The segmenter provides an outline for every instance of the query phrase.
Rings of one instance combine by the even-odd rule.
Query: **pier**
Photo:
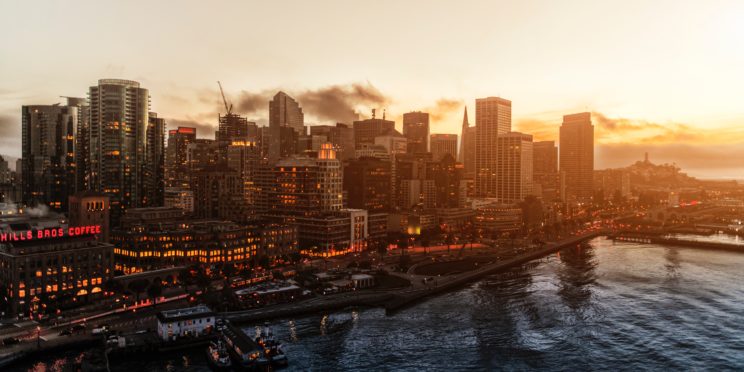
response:
[[[673,238],[662,234],[654,234],[628,233],[620,232],[613,234],[608,234],[608,238],[612,239],[613,241],[641,243],[646,244],[656,244],[669,246],[702,249],[724,251],[744,253],[744,245],[738,244],[705,241]]]

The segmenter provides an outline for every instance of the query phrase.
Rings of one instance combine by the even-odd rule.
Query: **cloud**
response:
[[[20,154],[21,130],[21,121],[20,116],[7,114],[0,114],[0,151],[7,153]]]
[[[744,164],[740,161],[744,155],[744,142],[740,143],[726,144],[634,144],[627,143],[621,144],[601,144],[596,147],[595,169],[624,167],[643,159],[644,153],[648,152],[651,161],[656,164],[669,163],[676,163],[684,171],[694,176],[707,177],[744,179]]]
[[[333,85],[313,90],[306,90],[298,93],[296,98],[303,108],[306,113],[320,120],[326,120],[339,122],[350,123],[357,119],[359,110],[366,108],[375,108],[384,107],[390,104],[392,100],[381,92],[370,83],[353,83],[346,85]]]
[[[236,98],[226,91],[227,102],[233,104],[233,112],[248,116],[250,120],[261,122],[266,120],[254,118],[268,118],[268,108],[269,102],[277,92],[284,91],[299,102],[306,116],[306,121],[318,120],[323,121],[350,123],[358,118],[358,112],[371,108],[383,108],[391,103],[392,99],[380,91],[370,83],[353,83],[347,84],[332,85],[319,88],[296,91],[279,88],[256,91],[241,90]],[[210,111],[190,116],[196,120],[214,120],[219,112],[224,114],[225,108],[219,90],[213,89],[204,89],[197,94],[197,100],[202,104],[211,107]],[[168,97],[172,102],[182,99],[177,97]]]
[[[675,122],[659,123],[641,119],[619,118],[611,118],[599,112],[592,112],[592,119],[595,129],[595,141],[599,144],[689,144],[693,145],[703,143],[735,143],[744,142],[744,130],[738,127],[720,128],[703,128],[688,124]],[[515,130],[535,135],[535,140],[557,140],[561,122],[560,118],[554,121],[549,121],[533,118],[527,118],[516,121]]]

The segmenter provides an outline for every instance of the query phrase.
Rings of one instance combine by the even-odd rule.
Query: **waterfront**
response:
[[[739,301],[744,295],[741,279],[744,254],[613,242],[598,237],[580,248],[571,248],[505,273],[492,276],[456,291],[432,298],[390,316],[381,309],[352,310],[272,322],[273,330],[284,343],[290,362],[290,370],[437,370],[494,369],[601,370],[676,369],[719,370],[744,368],[744,305]],[[174,353],[151,360],[144,359],[115,366],[113,370],[207,370],[200,350],[190,354]],[[42,367],[51,367],[56,359],[49,359]]]

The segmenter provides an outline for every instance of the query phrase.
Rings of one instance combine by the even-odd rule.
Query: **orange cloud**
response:
[[[618,118],[610,118],[599,112],[593,112],[592,117],[595,128],[595,139],[598,144],[622,144],[626,143],[639,144],[690,144],[737,143],[744,142],[744,130],[734,127],[712,129],[708,128],[701,128],[686,124],[673,122],[665,123],[659,123],[640,119]],[[531,118],[518,120],[514,129],[527,133],[533,134],[536,140],[557,140],[560,124],[560,118],[554,122]]]

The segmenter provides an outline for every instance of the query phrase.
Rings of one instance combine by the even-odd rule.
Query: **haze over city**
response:
[[[63,1],[43,0],[0,4],[0,281],[0,371],[356,371],[668,371],[744,370],[744,288],[741,284],[744,255],[744,2],[736,1],[494,0],[260,1]]]
[[[596,168],[621,167],[641,159],[646,151],[656,163],[675,162],[691,175],[706,178],[743,178],[744,170],[738,159],[744,154],[744,109],[739,98],[744,94],[744,76],[739,69],[744,61],[744,5],[736,1],[685,2],[601,1],[531,1],[518,3],[469,1],[456,5],[442,1],[380,1],[364,3],[339,1],[264,3],[228,1],[206,8],[199,2],[135,2],[119,3],[38,1],[5,3],[0,14],[0,94],[0,153],[20,158],[20,105],[61,101],[60,95],[81,96],[101,77],[137,80],[151,91],[152,105],[172,128],[182,124],[201,128],[200,137],[211,137],[222,103],[216,81],[221,80],[237,112],[265,126],[268,120],[267,101],[279,88],[293,95],[304,108],[308,124],[331,124],[369,117],[372,108],[383,110],[401,126],[401,114],[415,109],[431,113],[431,133],[459,133],[464,105],[473,108],[476,97],[499,96],[512,100],[514,129],[533,134],[536,140],[556,139],[562,115],[582,111],[593,111],[596,125]]]

